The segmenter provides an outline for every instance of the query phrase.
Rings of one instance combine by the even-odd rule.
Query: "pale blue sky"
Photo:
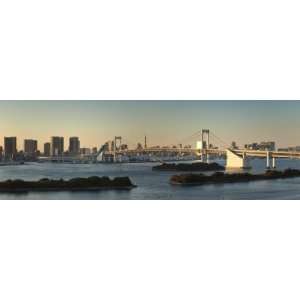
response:
[[[274,140],[278,146],[293,145],[300,145],[300,121],[299,117],[300,109],[300,101],[0,101],[0,145],[3,145],[3,136],[18,136],[18,149],[23,149],[23,138],[38,138],[40,150],[43,143],[50,140],[50,136],[55,135],[65,136],[65,147],[68,147],[68,136],[80,136],[81,145],[87,147],[98,146],[111,139],[116,135],[120,135],[131,145],[137,142],[143,142],[144,135],[147,134],[149,145],[164,144],[175,144],[182,141],[188,143],[195,143],[196,139],[188,140],[184,139],[202,128],[208,128],[221,138],[229,143],[234,140],[241,145],[255,141]]]

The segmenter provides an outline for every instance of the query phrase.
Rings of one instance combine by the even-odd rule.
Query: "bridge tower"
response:
[[[209,129],[202,129],[201,137],[202,145],[202,162],[204,162],[208,163],[209,161],[209,156],[207,152],[207,151],[209,148],[210,142],[209,137],[210,139],[210,133]]]

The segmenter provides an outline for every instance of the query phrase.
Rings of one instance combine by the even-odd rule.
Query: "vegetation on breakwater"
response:
[[[4,181],[0,182],[0,192],[19,192],[42,191],[88,191],[106,189],[130,189],[136,187],[131,181],[129,177],[118,177],[111,179],[108,177],[103,177],[93,176],[86,178],[75,178],[68,180],[61,179],[57,180],[50,179],[46,178],[41,179],[37,181],[11,180]]]
[[[228,183],[245,182],[261,180],[283,179],[287,178],[296,177],[300,177],[300,170],[294,169],[287,169],[283,171],[272,170],[268,170],[263,174],[238,173],[229,174],[222,172],[217,172],[213,174],[208,176],[203,174],[185,174],[175,175],[170,178],[170,184],[191,185],[213,184],[224,183]]]
[[[184,163],[177,163],[179,164],[171,163],[162,163],[161,165],[155,166],[152,167],[152,170],[159,171],[191,171],[189,172],[196,171],[217,171],[224,170],[225,168],[217,163],[214,162],[212,163],[196,162],[198,163],[190,163],[192,164]]]

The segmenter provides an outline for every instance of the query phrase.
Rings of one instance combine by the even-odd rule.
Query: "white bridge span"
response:
[[[145,147],[141,149],[121,149],[121,146],[117,147],[117,141],[121,142],[122,137],[118,136],[114,137],[113,149],[108,150],[107,143],[101,146],[97,153],[85,156],[61,156],[42,158],[41,161],[64,162],[75,162],[79,161],[84,163],[97,162],[118,162],[120,158],[124,157],[148,155],[155,157],[162,157],[170,154],[172,157],[177,156],[178,158],[190,155],[200,159],[204,162],[208,162],[211,158],[222,157],[226,159],[226,168],[246,168],[250,167],[251,158],[259,157],[266,159],[266,168],[276,168],[276,158],[299,159],[300,157],[300,152],[280,151],[267,151],[243,149],[233,149],[227,146],[223,149],[213,148],[210,143],[210,129],[203,129],[201,132],[201,141],[202,145],[201,149],[185,147],[147,147],[145,141]]]

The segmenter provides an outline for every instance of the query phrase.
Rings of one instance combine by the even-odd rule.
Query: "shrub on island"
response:
[[[112,189],[129,189],[135,187],[135,186],[128,177],[118,177],[111,179],[105,176],[103,177],[94,176],[86,178],[73,178],[69,180],[59,179],[58,180],[54,179],[43,178],[37,181],[26,181],[18,179],[14,180],[8,180],[0,182],[0,192],[30,191],[37,190],[45,191],[58,190],[89,190]]]
[[[282,179],[294,177],[300,177],[300,170],[292,169],[287,169],[283,171],[271,170],[266,171],[264,174],[237,173],[232,173],[216,172],[212,175],[196,174],[185,174],[175,175],[170,178],[170,184],[191,185],[196,185],[218,183],[225,183],[246,182],[250,181],[263,180]]]
[[[225,170],[224,166],[214,162],[212,163],[197,162],[195,163],[190,163],[192,164],[184,163],[177,163],[179,164],[171,163],[163,163],[160,165],[154,166],[153,165],[152,170],[157,171],[191,171],[189,172],[196,171],[214,171]]]

